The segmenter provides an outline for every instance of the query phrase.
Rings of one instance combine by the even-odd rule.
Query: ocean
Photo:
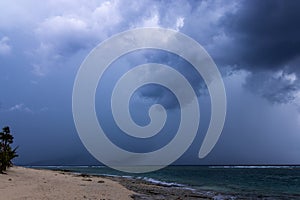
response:
[[[197,191],[208,194],[216,199],[300,199],[300,166],[169,166],[158,171],[142,174],[130,174],[117,171],[104,166],[49,166],[45,167],[37,167],[39,168],[69,170],[73,172],[94,175],[117,176],[128,178],[142,179],[156,184],[180,187]]]

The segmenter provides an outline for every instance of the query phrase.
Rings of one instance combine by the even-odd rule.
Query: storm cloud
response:
[[[290,1],[286,2],[280,1],[263,1],[255,0],[253,1],[243,1],[238,7],[236,12],[227,14],[219,23],[223,26],[225,32],[228,36],[233,38],[232,46],[229,50],[235,53],[235,57],[227,57],[228,64],[233,64],[253,70],[258,68],[275,69],[281,68],[282,66],[286,65],[299,56],[300,48],[300,26],[300,15],[299,10],[300,6],[300,2],[296,1]]]
[[[248,90],[272,103],[294,103],[299,104],[300,100],[299,98],[300,84],[299,78],[300,74],[300,25],[300,2],[296,1],[289,1],[285,2],[278,0],[273,1],[269,0],[265,1],[255,0],[253,1],[232,1],[226,4],[216,1],[210,4],[206,1],[197,2],[197,3],[191,1],[187,4],[180,3],[166,4],[161,3],[156,5],[158,10],[167,7],[166,12],[158,12],[158,25],[166,27],[176,23],[174,19],[178,19],[178,15],[182,17],[182,23],[179,30],[194,38],[206,48],[218,65],[221,71],[226,72],[222,75],[227,75],[229,70],[231,73],[242,70],[249,72],[244,84]],[[196,89],[198,95],[204,94],[197,91],[204,91],[203,83],[194,73],[189,73],[189,78],[191,78],[191,83]],[[167,60],[169,56],[160,56],[161,61],[165,61],[174,66],[174,59]],[[157,89],[157,96],[153,95],[153,90],[150,94],[155,98],[161,94]],[[181,4],[183,9],[177,9]],[[146,92],[144,92],[145,97],[148,97]],[[167,73],[163,76],[167,77]]]
[[[114,88],[112,83],[133,67],[142,64],[152,62],[168,65],[182,73],[190,82],[198,96],[201,109],[201,119],[198,137],[190,149],[183,157],[183,164],[238,164],[247,163],[266,164],[271,163],[280,164],[293,163],[299,164],[299,130],[300,86],[300,37],[300,1],[258,0],[244,1],[230,0],[226,1],[218,0],[181,0],[171,1],[151,0],[137,1],[107,0],[100,1],[96,0],[49,0],[45,1],[26,0],[18,2],[0,1],[0,87],[2,96],[0,96],[0,127],[10,125],[14,134],[19,148],[20,157],[16,160],[21,164],[99,164],[87,152],[76,133],[72,113],[72,91],[75,78],[81,63],[91,50],[101,42],[113,35],[133,28],[150,27],[169,28],[183,33],[195,40],[204,47],[214,60],[222,74],[227,94],[228,111],[223,133],[216,147],[206,160],[198,160],[197,155],[210,119],[210,107],[209,96],[201,78],[190,64],[180,58],[165,52],[141,51],[119,58],[116,68],[110,65],[105,84],[99,84],[103,90],[98,92],[97,105],[105,98],[110,99],[109,91]],[[162,103],[171,115],[169,129],[175,130],[178,104],[176,97],[164,88],[150,85],[142,88],[133,95],[132,112],[133,120],[142,125],[149,123],[148,108],[155,103]],[[96,106],[100,122],[101,116],[107,123],[107,129],[112,132],[118,128],[106,119],[110,112],[110,100],[103,110]],[[178,87],[182,87],[166,72],[162,71],[154,77],[165,79]],[[126,141],[119,140],[125,147]],[[149,76],[153,76],[154,72],[149,71]]]
[[[227,13],[219,22],[225,34],[231,41],[222,47],[218,46],[216,48],[226,49],[219,58],[221,65],[229,65],[238,70],[246,70],[250,72],[245,85],[250,90],[259,94],[271,102],[286,103],[294,101],[297,97],[300,86],[299,78],[300,72],[299,68],[300,62],[300,12],[299,14],[300,5],[300,1],[274,1],[270,0],[264,1],[255,0],[253,1],[243,1],[236,6],[236,11],[231,13]]]

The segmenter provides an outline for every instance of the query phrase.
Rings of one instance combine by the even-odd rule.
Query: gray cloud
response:
[[[212,154],[217,163],[229,163],[246,160],[250,164],[258,160],[263,164],[271,160],[276,163],[299,163],[299,116],[293,103],[300,105],[299,91],[300,59],[299,54],[298,1],[238,1],[234,0],[224,1],[218,0],[206,1],[186,0],[170,1],[151,0],[139,1],[123,1],[73,0],[41,1],[27,0],[16,3],[12,1],[0,1],[0,41],[4,36],[10,39],[1,42],[13,48],[8,57],[0,55],[1,65],[0,70],[2,77],[0,81],[2,86],[2,105],[0,123],[11,126],[16,134],[16,144],[21,145],[19,163],[24,164],[37,161],[49,160],[41,163],[66,164],[87,164],[89,159],[95,162],[82,145],[74,127],[71,104],[72,88],[78,67],[91,48],[112,35],[131,28],[150,26],[159,26],[178,30],[193,38],[204,46],[219,66],[220,71],[228,76],[224,78],[228,96],[228,113],[225,129],[216,148]],[[192,84],[200,98],[201,116],[200,133],[205,133],[210,119],[210,105],[208,96],[201,96],[201,79],[181,61],[174,56],[142,54],[122,60],[122,66],[129,67],[148,62],[156,62],[170,65],[182,72]],[[134,97],[150,100],[141,105],[146,107],[154,101],[165,104],[171,109],[177,105],[172,96],[161,88],[148,87],[141,90]],[[187,161],[198,162],[197,154],[202,141],[202,135],[201,134],[192,147],[196,151],[186,154]],[[138,118],[137,122],[147,122],[148,116],[144,110],[133,107],[134,119]],[[174,79],[161,71],[160,76],[175,84]],[[108,76],[108,83],[103,87],[107,90],[112,79],[117,75],[113,73]],[[117,68],[116,73],[124,73],[123,68]],[[111,114],[105,111],[100,114],[104,116]],[[263,98],[250,94],[249,90]],[[175,114],[176,110],[171,110],[170,115]],[[78,158],[65,159],[74,155]],[[101,105],[102,95],[98,101]],[[66,152],[60,157],[60,152]],[[103,95],[108,94],[105,89]],[[195,161],[190,157],[195,156]]]
[[[276,73],[267,71],[249,75],[246,79],[246,83],[245,86],[251,91],[260,95],[265,98],[271,102],[276,103],[288,103],[295,100],[297,97],[299,89],[299,82],[295,73],[290,73],[281,70]]]
[[[18,111],[22,112],[33,113],[33,111],[22,103],[18,104],[17,104],[8,109],[8,111]]]
[[[225,66],[229,65],[232,66],[237,70],[246,70],[250,72],[245,84],[247,88],[272,102],[281,103],[288,103],[294,101],[297,97],[300,86],[298,79],[300,75],[299,64],[300,66],[300,31],[299,27],[300,21],[300,1],[273,1],[269,0],[265,1],[253,0],[255,1],[243,1],[238,4],[235,11],[226,13],[220,21],[219,19],[219,25],[223,31],[219,36],[218,43],[214,44],[212,51],[220,64]],[[287,79],[292,76],[296,79],[292,81]]]
[[[0,56],[3,55],[7,55],[11,53],[12,48],[9,43],[10,39],[9,38],[5,36],[5,37],[0,38]]]
[[[28,5],[16,6],[5,5],[9,8],[5,11],[8,15],[12,15],[13,11],[17,10],[22,13],[22,20],[13,18],[14,22],[24,29],[29,26],[25,32],[32,31],[29,35],[36,45],[25,50],[31,57],[32,72],[39,76],[44,76],[55,66],[64,65],[64,60],[69,60],[80,51],[88,51],[100,42],[112,35],[130,28],[150,26],[159,26],[179,30],[195,39],[208,50],[219,66],[225,67],[230,66],[237,70],[246,70],[250,72],[245,84],[248,88],[273,102],[290,102],[285,100],[279,100],[280,96],[268,93],[275,89],[269,83],[274,73],[279,73],[283,70],[285,74],[294,74],[298,80],[300,72],[299,68],[300,30],[297,25],[300,21],[300,17],[298,13],[300,3],[296,1],[230,1],[225,3],[221,1],[176,1],[172,2],[160,1],[135,1],[129,5],[124,1],[92,1],[88,3],[81,1],[63,1],[56,3],[50,1],[45,3],[46,5],[38,5],[40,8],[38,12],[30,12],[33,2],[29,1]],[[290,101],[296,98],[299,87],[297,80],[289,87],[284,87],[285,83],[281,81],[276,82],[284,84],[275,90],[285,97],[284,92]],[[199,79],[195,77],[193,73],[187,73],[193,84],[201,90],[203,84],[199,84]],[[0,28],[7,30],[15,28],[0,18]],[[261,87],[256,87],[258,81]],[[6,50],[8,43],[5,39]],[[261,88],[266,88],[263,92]]]
[[[300,15],[299,10],[300,6],[300,2],[296,1],[275,1],[271,0],[263,1],[256,0],[252,1],[242,1],[235,13],[228,13],[220,22],[221,26],[223,26],[225,33],[230,37],[234,39],[230,50],[235,53],[235,57],[227,57],[229,64],[238,64],[239,66],[246,67],[251,70],[258,68],[266,68],[275,69],[281,67],[299,56],[300,48],[300,30],[298,25],[300,24]],[[226,51],[224,55],[226,57]]]

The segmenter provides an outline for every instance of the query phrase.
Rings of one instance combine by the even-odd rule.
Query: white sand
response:
[[[38,200],[47,199],[52,200],[71,199],[73,200],[78,199],[103,199],[107,200],[110,199],[114,200],[121,199],[123,200],[130,199],[130,195],[135,194],[131,191],[130,191],[118,183],[110,180],[97,177],[81,177],[68,173],[64,173],[56,171],[31,169],[19,167],[12,167],[6,173],[8,174],[0,174],[0,199],[3,200]]]

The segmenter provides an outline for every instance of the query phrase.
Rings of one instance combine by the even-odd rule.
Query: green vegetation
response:
[[[13,142],[14,137],[11,135],[9,127],[4,127],[3,130],[3,132],[0,132],[0,173],[2,173],[8,168],[12,166],[12,159],[18,156],[16,152],[17,148],[12,149],[11,145]]]

